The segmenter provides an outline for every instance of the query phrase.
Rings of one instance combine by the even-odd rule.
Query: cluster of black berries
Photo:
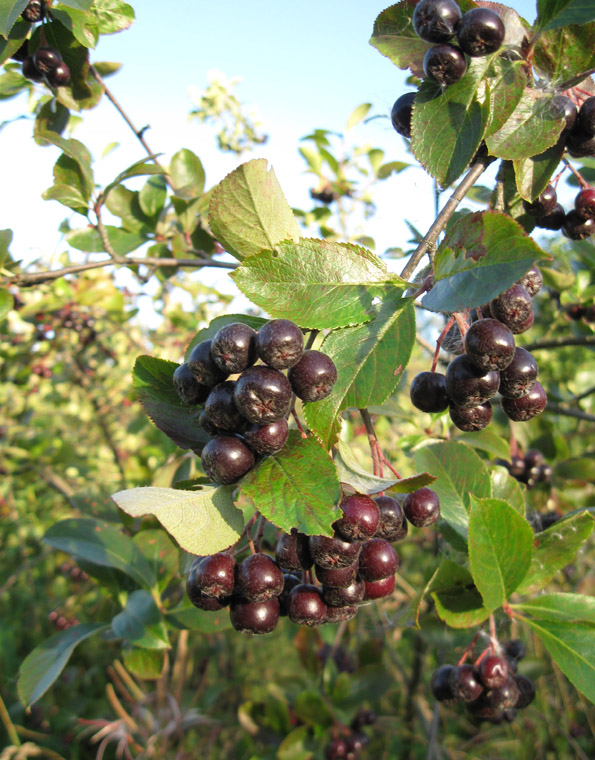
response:
[[[288,437],[288,418],[296,394],[304,402],[316,402],[329,396],[337,377],[336,366],[326,354],[315,350],[304,350],[303,335],[299,327],[288,319],[278,319],[267,322],[257,331],[239,321],[222,327],[212,339],[203,341],[193,348],[188,360],[176,369],[173,376],[173,384],[182,402],[191,405],[205,405],[199,423],[213,437],[201,451],[203,469],[214,482],[228,484],[239,480],[253,467],[258,456],[276,453],[282,449]],[[229,380],[229,375],[240,373],[237,380]],[[264,363],[255,365],[258,358]]]
[[[547,401],[546,392],[537,380],[538,368],[535,359],[526,349],[515,346],[514,335],[526,331],[533,323],[532,296],[541,290],[542,278],[537,267],[532,267],[521,280],[480,309],[483,316],[472,324],[464,335],[463,353],[450,362],[444,375],[437,372],[421,372],[413,379],[410,390],[411,401],[416,408],[426,412],[442,412],[448,408],[451,420],[458,429],[465,431],[476,431],[485,428],[492,419],[491,399],[499,392],[502,410],[513,421],[526,421],[540,414],[545,408]]]
[[[27,21],[31,23],[42,21],[45,16],[46,8],[45,0],[29,0],[25,9],[22,11],[21,16]]]
[[[370,740],[369,736],[363,730],[364,727],[372,725],[376,722],[377,718],[374,712],[365,708],[360,708],[348,727],[334,728],[334,736],[325,748],[325,756],[326,760],[357,760],[363,748],[369,744]]]
[[[536,449],[528,449],[524,456],[517,454],[511,457],[510,462],[499,459],[496,463],[505,467],[514,478],[527,485],[528,488],[532,488],[538,483],[547,483],[551,480],[552,474],[552,468],[545,461],[543,453]]]
[[[595,95],[586,99],[577,111],[575,106],[575,111],[576,115],[575,122],[568,132],[566,143],[566,148],[572,157],[579,158],[595,156]]]
[[[568,304],[564,306],[565,313],[574,321],[579,321],[582,319],[591,324],[595,323],[595,305],[573,304]]]
[[[416,34],[423,40],[432,44],[425,54],[423,65],[425,76],[444,87],[451,85],[460,80],[467,70],[467,60],[465,56],[480,57],[494,53],[500,48],[505,36],[505,27],[499,15],[489,8],[476,7],[463,14],[455,0],[422,0],[416,6],[413,13],[413,24]],[[394,129],[400,134],[407,138],[411,137],[411,117],[415,93],[406,93],[396,100],[391,111],[391,119]],[[458,47],[451,43],[455,35]]]
[[[45,45],[37,49],[32,55],[29,51],[29,39],[25,39],[19,49],[11,56],[14,60],[22,62],[22,75],[31,81],[38,82],[45,81],[50,87],[55,88],[66,85],[70,80],[70,71],[68,65],[64,62],[60,53],[57,49]],[[44,20],[46,12],[46,3],[42,0],[31,0],[21,15],[27,22],[34,23]]]
[[[442,702],[463,701],[469,713],[477,719],[497,723],[504,721],[512,722],[518,710],[526,708],[535,699],[535,688],[531,679],[517,673],[517,662],[524,657],[525,651],[522,642],[514,640],[503,645],[503,651],[496,655],[490,647],[476,664],[443,665],[433,672],[430,686],[433,694],[437,700]]]
[[[575,199],[573,209],[567,213],[557,199],[556,189],[549,183],[542,193],[531,203],[525,203],[525,208],[528,213],[535,217],[535,223],[537,227],[553,230],[561,230],[566,237],[575,240],[584,239],[595,234],[595,187],[586,187],[580,190]],[[595,102],[595,98],[591,99]]]
[[[431,489],[420,489],[406,497],[402,505],[398,499],[386,495],[373,498],[364,494],[351,494],[341,501],[342,517],[334,523],[334,537],[308,536],[295,530],[281,535],[276,546],[275,559],[262,552],[251,554],[238,564],[232,554],[222,553],[194,559],[187,579],[186,590],[191,603],[203,610],[217,611],[229,605],[231,622],[235,629],[243,632],[260,634],[272,632],[281,616],[287,616],[298,625],[312,626],[352,619],[357,613],[358,605],[391,595],[395,587],[395,574],[399,566],[399,558],[391,542],[402,540],[407,534],[407,520],[417,526],[431,525],[440,517],[439,499]]]

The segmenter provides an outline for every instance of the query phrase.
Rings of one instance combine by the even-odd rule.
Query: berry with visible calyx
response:
[[[321,351],[309,350],[304,352],[299,362],[290,368],[287,376],[294,392],[301,400],[308,402],[317,402],[329,396],[337,379],[337,371],[333,360]]]
[[[210,392],[204,406],[204,413],[207,420],[210,424],[223,431],[238,432],[244,427],[246,422],[242,416],[235,403],[234,394],[236,384],[235,381],[225,381],[215,386]]]
[[[395,586],[395,575],[375,581],[368,581],[364,580],[364,601],[370,601],[390,596],[394,592]]]
[[[485,371],[505,369],[512,360],[515,350],[515,343],[513,334],[506,326],[496,319],[487,318],[478,320],[471,325],[465,335],[464,342],[465,351],[476,366]]]
[[[301,584],[293,588],[289,596],[288,615],[293,622],[299,625],[316,626],[325,622],[327,611],[327,606],[322,597],[322,592],[317,586],[306,584]]]
[[[422,0],[415,7],[412,19],[415,32],[422,39],[427,42],[434,43],[445,42],[452,38],[462,17],[462,13],[457,3],[453,0]]]
[[[529,328],[528,320],[532,325],[533,313],[533,309],[531,297],[525,288],[520,285],[515,284],[490,302],[490,309],[493,317],[503,323],[515,334],[519,334]]]
[[[201,563],[206,558],[202,557],[197,557],[193,561],[188,574],[186,582],[186,593],[191,603],[198,608],[205,611],[218,611],[229,604],[231,597],[223,597],[217,598],[205,594],[198,582],[197,577]]]
[[[351,585],[354,581],[358,572],[358,564],[356,561],[354,564],[341,568],[334,568],[330,569],[315,565],[315,572],[317,580],[324,586],[332,588],[344,588]]]
[[[301,578],[297,575],[290,573],[283,573],[284,582],[283,589],[278,597],[280,612],[280,616],[288,616],[289,597],[293,588],[302,583]]]
[[[438,494],[430,488],[424,487],[408,494],[405,499],[403,509],[408,522],[419,528],[429,526],[436,523],[440,517],[440,504]]]
[[[515,707],[520,694],[514,675],[508,677],[503,685],[497,688],[491,688],[487,690],[483,696],[487,705],[491,707],[503,710]]]
[[[265,455],[273,454],[281,450],[284,446],[287,440],[289,432],[289,427],[286,419],[282,419],[263,425],[254,424],[242,433],[250,448],[258,454]]]
[[[374,500],[368,495],[356,493],[345,497],[340,504],[343,516],[333,524],[336,534],[345,541],[363,541],[374,536],[377,530],[380,516],[378,507]]]
[[[525,288],[532,298],[540,292],[543,284],[543,278],[540,270],[534,265],[519,279],[518,284]]]
[[[282,419],[289,412],[292,402],[292,388],[287,378],[280,371],[266,366],[258,365],[247,369],[240,376],[236,382],[235,395],[235,403],[244,417],[254,424],[262,425]]]
[[[382,580],[394,575],[399,566],[399,558],[394,548],[386,539],[374,538],[364,544],[359,557],[359,572],[361,577],[366,581],[370,582]]]
[[[464,664],[454,667],[449,676],[449,684],[454,697],[468,703],[472,702],[478,699],[484,690],[484,689],[473,666],[468,664]]]
[[[560,230],[565,222],[566,214],[564,209],[560,203],[556,203],[552,211],[545,215],[536,218],[536,225],[541,228],[552,230]]]
[[[210,349],[213,360],[220,369],[228,374],[233,374],[241,372],[254,364],[257,358],[256,349],[256,330],[243,323],[237,322],[222,326],[212,340]]]
[[[37,49],[33,55],[33,59],[36,69],[43,74],[47,75],[62,63],[62,56],[57,49],[49,47],[41,47]]]
[[[22,66],[22,73],[24,77],[32,81],[37,82],[42,82],[44,77],[44,76],[36,67],[33,60],[33,56],[29,56],[24,59]]]
[[[595,217],[595,187],[588,187],[582,189],[577,195],[574,202],[575,210],[585,218],[591,218]]]
[[[234,629],[244,633],[260,634],[264,634],[272,632],[276,626],[279,618],[279,602],[275,597],[264,601],[256,602],[249,602],[239,599],[232,601],[230,609],[230,619]]]
[[[323,599],[328,606],[336,607],[351,606],[359,604],[363,600],[365,591],[364,582],[359,579],[355,579],[350,585],[342,587],[337,587],[323,586],[322,591]]]
[[[304,343],[301,329],[292,321],[285,319],[278,319],[267,322],[259,329],[256,338],[256,349],[259,357],[267,365],[276,369],[287,369],[298,363],[302,356]]]
[[[465,432],[473,432],[485,429],[491,421],[493,416],[492,409],[490,402],[486,402],[477,406],[469,407],[463,407],[452,404],[449,409],[449,415],[452,422],[456,428]]]
[[[236,569],[235,592],[244,599],[252,602],[263,601],[279,596],[283,589],[284,583],[283,572],[274,560],[265,553],[256,553],[245,558]]]
[[[410,387],[410,396],[412,404],[419,410],[430,413],[435,413],[445,411],[448,407],[450,401],[446,388],[446,380],[444,375],[437,372],[425,371],[419,373],[414,377]]]
[[[195,571],[194,581],[201,592],[207,596],[213,597],[219,599],[231,596],[234,590],[235,580],[236,560],[232,555],[224,553],[217,553],[202,559]]]
[[[584,133],[591,136],[595,136],[595,96],[592,96],[585,100],[578,111],[578,125]]]
[[[556,206],[557,202],[557,194],[555,188],[549,183],[539,196],[533,202],[524,202],[524,206],[526,211],[536,217],[542,217],[552,212]]]
[[[61,62],[52,70],[46,75],[48,84],[55,88],[65,86],[70,82],[70,70],[65,62]]]
[[[235,482],[245,475],[254,465],[255,461],[254,454],[242,439],[238,436],[226,436],[220,435],[210,440],[203,449],[201,455],[202,465],[206,473],[214,482],[222,484],[230,484]]]
[[[391,109],[391,121],[394,129],[401,135],[407,138],[411,138],[411,123],[413,104],[414,106],[415,93],[411,92],[402,95],[396,100]]]
[[[313,566],[313,560],[309,548],[309,540],[307,535],[299,532],[295,528],[289,533],[284,533],[278,540],[275,552],[275,557],[276,561],[280,567],[286,570],[298,571],[307,570]]]
[[[582,240],[595,234],[595,217],[584,217],[581,212],[574,209],[566,214],[566,219],[562,229],[563,236],[573,240]]]
[[[513,399],[502,397],[500,401],[502,409],[507,416],[514,421],[526,421],[542,413],[547,404],[547,395],[540,383],[536,381],[532,389],[525,395],[521,397]]]
[[[41,21],[45,15],[45,0],[29,0],[24,10],[22,11],[21,15],[27,22],[33,23]]]
[[[356,542],[347,542],[336,536],[331,538],[324,536],[309,536],[309,547],[311,555],[315,563],[321,567],[328,569],[347,567],[353,564],[359,558],[362,546]]]
[[[520,674],[515,674],[514,679],[519,693],[515,705],[516,709],[525,709],[528,705],[532,703],[535,697],[535,687],[532,681],[528,678]]]
[[[446,389],[452,404],[459,406],[468,407],[479,406],[497,394],[499,384],[499,374],[495,371],[485,371],[477,367],[470,357],[464,354],[451,361],[446,370]]]
[[[211,340],[205,340],[194,346],[188,359],[188,365],[191,372],[198,382],[209,387],[213,387],[227,378],[229,373],[220,369],[214,361],[211,354]]]
[[[379,509],[379,522],[376,534],[376,538],[382,538],[391,542],[399,541],[405,538],[408,532],[406,519],[400,501],[390,496],[385,495],[379,496],[374,499]]]
[[[451,674],[454,669],[453,665],[447,664],[439,667],[433,672],[430,683],[430,688],[435,698],[441,702],[454,699],[454,695],[450,683]]]
[[[457,29],[457,40],[464,53],[472,57],[482,57],[496,52],[502,45],[505,35],[505,27],[499,15],[494,11],[487,8],[479,7],[467,11],[462,17]]]
[[[508,665],[504,658],[493,655],[485,657],[481,662],[479,668],[479,673],[480,679],[484,686],[489,689],[494,688],[500,688],[505,684],[508,677]]]
[[[449,44],[443,43],[434,46],[427,50],[423,60],[423,69],[426,77],[444,87],[454,84],[463,77],[467,69],[467,62],[465,57],[459,48]]]
[[[525,395],[534,387],[538,372],[538,367],[534,358],[530,352],[523,348],[517,347],[514,354],[513,359],[506,369],[500,373],[500,385],[499,389],[500,395],[509,398],[519,398]]]
[[[190,370],[187,361],[176,368],[173,374],[173,384],[176,391],[182,402],[188,405],[195,405],[204,403],[208,397],[211,389],[198,383]]]

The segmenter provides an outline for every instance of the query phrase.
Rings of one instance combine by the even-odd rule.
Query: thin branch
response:
[[[409,261],[399,276],[407,280],[413,273],[426,252],[435,245],[436,241],[455,211],[460,202],[471,188],[487,167],[488,161],[481,160],[473,165],[451,196],[412,255]]]
[[[571,401],[576,402],[577,402],[595,393],[595,386],[593,386],[586,391],[582,393],[572,397]]]
[[[590,335],[588,336],[573,336],[562,338],[556,338],[537,341],[533,343],[522,346],[524,348],[529,351],[533,351],[541,349],[554,348],[568,346],[582,345],[587,346],[595,346],[595,335]]]
[[[595,422],[595,415],[589,414],[581,410],[562,407],[559,403],[548,401],[545,411],[564,416],[572,417],[590,422]]]

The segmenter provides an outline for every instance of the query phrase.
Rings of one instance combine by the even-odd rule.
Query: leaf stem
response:
[[[21,747],[21,742],[19,738],[15,727],[6,708],[6,707],[4,702],[0,694],[0,718],[6,729],[9,740],[15,747]]]

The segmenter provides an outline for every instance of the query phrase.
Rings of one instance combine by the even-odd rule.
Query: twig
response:
[[[556,402],[548,401],[545,411],[564,416],[571,417],[591,422],[595,422],[595,415],[589,414],[581,410],[563,407]]]
[[[588,335],[586,336],[573,336],[562,338],[555,338],[542,340],[522,346],[526,351],[533,351],[541,349],[553,348],[569,346],[595,346],[595,335]]]
[[[566,158],[563,158],[562,161],[575,177],[577,180],[581,188],[588,188],[590,187],[589,183],[585,181],[585,180],[582,176],[572,165]]]
[[[382,468],[381,459],[379,455],[379,448],[377,438],[370,415],[367,409],[359,409],[359,411],[367,433],[373,464],[373,475],[382,477]]]
[[[17,732],[0,694],[0,718],[5,727],[9,740],[15,747],[21,746],[21,742],[18,736]]]
[[[306,343],[304,347],[304,350],[310,350],[319,332],[319,330],[311,330]]]
[[[570,400],[574,402],[577,402],[595,393],[595,386],[593,386],[586,391],[582,393],[572,397]]]

